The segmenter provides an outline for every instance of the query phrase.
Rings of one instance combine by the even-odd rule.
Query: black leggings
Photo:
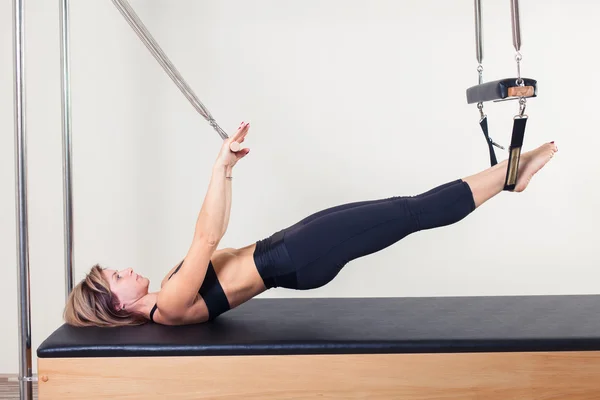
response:
[[[383,249],[395,243],[410,234],[419,231],[449,225],[459,221],[476,209],[472,193],[468,184],[461,180],[455,180],[416,196],[396,197],[345,204],[320,211],[277,233],[266,239],[257,242],[254,259],[260,274],[267,288],[278,287],[303,290],[321,287],[331,281],[348,262]]]

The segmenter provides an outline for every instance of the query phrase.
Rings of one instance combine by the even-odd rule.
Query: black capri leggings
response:
[[[419,231],[449,225],[461,220],[476,209],[472,193],[468,184],[461,180],[454,180],[417,196],[393,197],[384,199],[351,203],[329,208],[311,215],[295,224],[274,234],[270,237],[257,242],[254,259],[259,272],[267,288],[280,287],[303,290],[321,287],[331,281],[349,261],[384,249],[410,234]]]

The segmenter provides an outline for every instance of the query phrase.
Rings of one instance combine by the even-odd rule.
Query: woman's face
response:
[[[148,279],[134,272],[132,268],[129,268],[124,270],[104,269],[103,273],[105,277],[110,283],[110,289],[113,294],[116,295],[120,302],[120,305],[124,305],[126,307],[144,296],[148,293],[149,281]]]

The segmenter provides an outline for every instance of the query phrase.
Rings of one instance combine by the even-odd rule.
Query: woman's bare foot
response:
[[[534,150],[522,154],[520,160],[519,165],[518,176],[516,186],[514,192],[523,192],[528,185],[531,179],[554,155],[558,150],[557,146],[552,142],[543,145]]]
[[[476,208],[503,191],[507,172],[508,160],[505,159],[492,167],[463,179],[469,186],[472,192]],[[553,142],[544,144],[536,149],[521,154],[515,192],[521,192],[526,189],[531,179],[554,155],[559,150]]]

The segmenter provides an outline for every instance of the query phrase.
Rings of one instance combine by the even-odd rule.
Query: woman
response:
[[[320,287],[331,281],[348,262],[388,247],[411,233],[456,223],[503,190],[507,160],[475,175],[447,183],[417,196],[399,197],[345,204],[318,212],[268,238],[239,249],[217,249],[228,225],[230,212],[232,171],[237,162],[249,153],[247,147],[235,153],[230,150],[230,142],[243,143],[249,129],[249,123],[242,123],[234,136],[225,141],[214,165],[207,193],[196,223],[194,236],[188,252],[183,261],[172,268],[163,280],[159,292],[148,293],[149,280],[130,269],[119,271],[95,266],[70,294],[64,314],[66,323],[77,326],[117,326],[141,324],[150,320],[160,324],[177,325],[206,322],[273,287],[303,290]],[[558,150],[553,141],[521,155],[519,175],[515,191],[520,192],[526,188],[532,176],[542,168]]]

